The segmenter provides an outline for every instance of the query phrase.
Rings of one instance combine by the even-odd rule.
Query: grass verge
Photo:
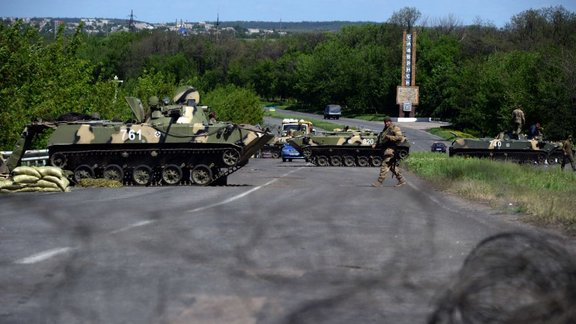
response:
[[[576,202],[574,198],[576,194],[576,173],[569,171],[562,172],[557,164],[547,167],[528,165],[523,165],[506,162],[494,161],[486,159],[468,159],[456,157],[449,157],[445,154],[426,152],[413,152],[405,162],[406,168],[412,172],[429,181],[442,190],[456,194],[462,197],[485,202],[496,208],[510,210],[522,215],[522,220],[538,225],[560,228],[569,235],[576,235]]]

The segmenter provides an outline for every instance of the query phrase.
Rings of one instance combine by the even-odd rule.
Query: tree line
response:
[[[546,139],[557,140],[576,133],[576,15],[560,6],[526,11],[515,16],[502,28],[480,21],[465,27],[452,17],[433,23],[418,23],[421,15],[416,8],[406,8],[394,13],[387,23],[346,26],[337,32],[295,33],[276,38],[240,39],[229,33],[184,36],[166,31],[147,31],[93,36],[82,32],[81,25],[73,35],[65,35],[62,29],[54,35],[43,35],[21,22],[0,25],[0,149],[10,150],[24,125],[35,119],[51,119],[71,111],[89,114],[98,113],[104,119],[130,120],[130,111],[124,101],[124,96],[137,96],[145,103],[149,96],[171,97],[179,85],[193,85],[201,91],[201,104],[212,106],[221,119],[242,123],[260,123],[262,119],[261,101],[284,101],[287,105],[318,112],[327,103],[339,103],[347,115],[376,114],[397,115],[396,88],[401,82],[402,32],[407,29],[417,31],[416,83],[420,90],[420,102],[416,110],[418,115],[448,120],[456,128],[481,136],[493,136],[501,131],[510,129],[511,111],[520,105],[527,115],[527,125],[538,122],[543,125]]]

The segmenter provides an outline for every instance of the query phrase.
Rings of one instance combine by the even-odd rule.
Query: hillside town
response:
[[[73,33],[82,23],[84,32],[90,34],[105,34],[117,32],[133,32],[147,30],[162,30],[178,32],[184,36],[189,35],[227,33],[245,37],[264,36],[273,34],[280,35],[285,35],[286,31],[278,31],[273,29],[255,28],[246,28],[238,26],[223,26],[220,22],[189,22],[181,20],[170,23],[151,23],[135,20],[131,14],[129,19],[89,18],[52,18],[48,17],[36,18],[0,17],[2,22],[8,24],[12,24],[21,19],[25,24],[36,26],[40,32],[45,34],[54,33],[58,30],[58,25],[64,25],[65,33]]]

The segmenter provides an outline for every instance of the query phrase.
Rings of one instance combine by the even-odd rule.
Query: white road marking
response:
[[[122,232],[127,231],[134,228],[143,226],[151,224],[155,222],[156,221],[148,220],[144,220],[146,221],[141,221],[127,226],[114,231],[110,232],[110,234],[116,234]]]
[[[262,185],[253,188],[247,191],[224,200],[220,202],[190,210],[189,213],[192,213],[227,204],[244,197],[275,182],[279,179],[289,175],[304,168],[303,166],[299,168],[291,171],[277,178],[271,180]],[[32,264],[47,260],[55,256],[63,254],[75,249],[71,247],[64,247],[62,248],[57,248],[41,252],[28,257],[17,260],[13,263],[20,264]],[[130,230],[131,229],[155,223],[153,220],[146,220],[131,224],[125,227],[110,232],[110,234],[115,234]]]
[[[57,248],[41,252],[28,257],[17,260],[13,263],[20,264],[32,264],[40,262],[61,254],[64,254],[74,249],[70,247],[63,247],[61,248]]]
[[[189,213],[193,213],[209,209],[215,207],[227,204],[244,197],[271,184],[275,182],[279,179],[287,176],[291,174],[304,168],[305,167],[300,167],[285,174],[277,178],[271,180],[262,185],[253,188],[245,192],[216,203],[209,205],[201,207],[188,211]]]

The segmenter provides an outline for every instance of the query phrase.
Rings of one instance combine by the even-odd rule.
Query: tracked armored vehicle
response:
[[[12,169],[18,165],[24,152],[34,136],[48,128],[53,129],[48,141],[49,164],[70,171],[73,181],[78,181],[84,178],[103,178],[117,180],[129,185],[172,185],[193,184],[197,185],[226,184],[228,176],[248,163],[249,158],[274,136],[251,125],[242,125],[224,122],[209,123],[206,113],[207,107],[199,107],[199,93],[192,87],[186,87],[178,92],[173,100],[174,104],[152,107],[151,112],[146,113],[140,100],[131,96],[126,99],[135,116],[134,121],[127,123],[102,120],[85,120],[33,123],[26,127],[12,155],[7,162],[8,169]]]
[[[377,167],[381,165],[382,161],[382,153],[385,148],[393,146],[395,150],[396,159],[401,159],[405,158],[409,155],[410,143],[405,139],[402,143],[396,144],[391,142],[380,145],[373,148],[374,144],[378,143],[378,133],[369,130],[357,131],[352,131],[341,131],[327,132],[319,135],[301,136],[289,139],[288,143],[298,150],[305,158],[307,162],[310,162],[317,166],[327,166],[368,167],[372,166]]]
[[[522,135],[519,136],[502,133],[494,138],[482,138],[476,139],[464,138],[456,139],[449,148],[449,156],[457,156],[487,158],[522,163],[545,164],[549,163],[551,164],[556,163],[558,157],[561,153],[561,145],[559,144],[535,139],[528,139]]]

